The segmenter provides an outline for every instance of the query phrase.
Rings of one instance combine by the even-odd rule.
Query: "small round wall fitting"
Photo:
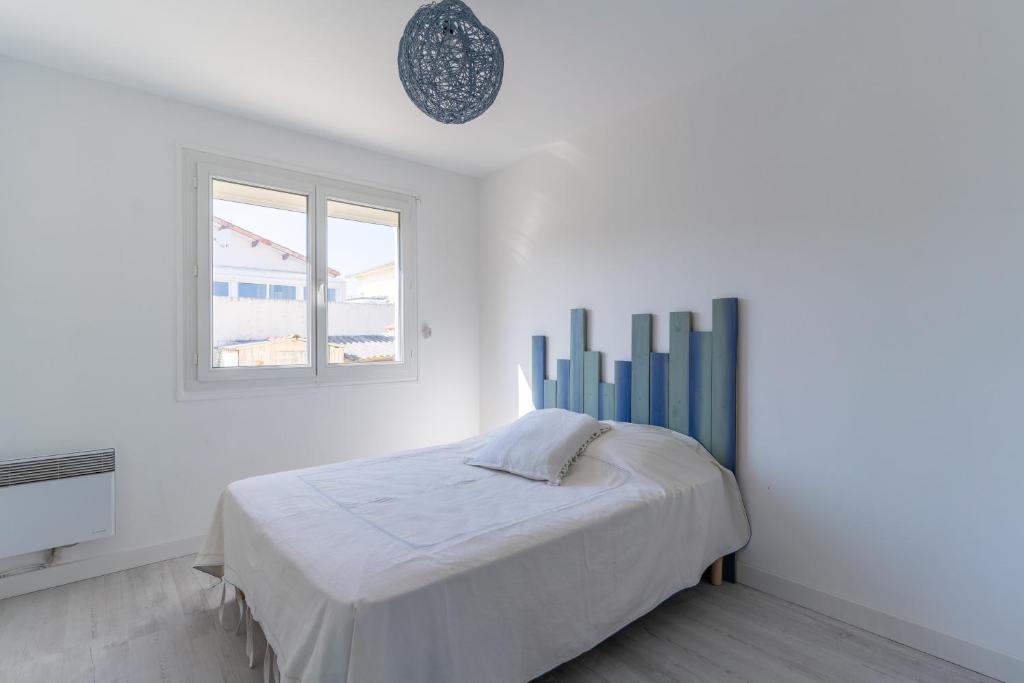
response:
[[[439,0],[419,8],[408,23],[399,44],[398,59],[399,75],[406,92],[415,105],[428,116],[442,123],[464,123],[477,117],[493,103],[501,86],[503,73],[503,54],[498,38],[479,21],[467,5],[460,0]]]

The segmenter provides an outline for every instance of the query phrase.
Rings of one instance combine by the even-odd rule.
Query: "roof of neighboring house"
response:
[[[394,360],[395,351],[394,336],[370,334],[366,335],[333,335],[328,337],[330,345],[344,348],[344,357],[347,362],[370,362],[388,360]]]
[[[345,275],[345,279],[352,278],[359,279],[395,271],[395,261],[389,262],[377,265],[362,271]]]
[[[390,303],[390,298],[385,295],[381,295],[377,296],[358,296],[350,297],[345,300],[346,303],[375,304],[383,304]]]
[[[219,229],[225,229],[230,230],[252,241],[252,247],[261,244],[282,253],[282,259],[293,258],[300,262],[308,262],[305,256],[285,246],[270,240],[258,234],[218,217],[212,217],[212,223]],[[329,267],[328,272],[329,276],[335,278],[339,276],[341,272]]]
[[[367,335],[330,335],[328,338],[329,343],[335,344],[392,343],[396,337],[389,335],[379,335],[369,334]],[[218,348],[238,348],[246,346],[256,345],[276,341],[296,339],[303,340],[304,338],[297,335],[292,336],[256,339],[247,339],[229,340],[222,344],[218,344]]]
[[[257,339],[246,339],[228,340],[222,343],[217,343],[217,348],[222,349],[236,349],[251,346],[256,346],[273,342],[290,341],[294,340],[301,341],[305,341],[305,338],[298,335],[289,335],[291,336],[276,337]]]
[[[328,339],[331,346],[340,347],[344,350],[343,356],[346,362],[363,362],[386,361],[394,360],[394,335],[331,335]],[[298,335],[287,337],[247,340],[232,340],[217,346],[221,350],[239,351],[243,349],[257,347],[283,341],[306,341]]]
[[[394,341],[394,336],[384,335],[371,335],[330,335],[328,338],[329,343],[334,344],[378,343],[389,343]]]

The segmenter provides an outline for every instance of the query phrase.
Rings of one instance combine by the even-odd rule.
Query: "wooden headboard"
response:
[[[661,426],[694,437],[725,467],[736,472],[737,406],[736,398],[738,323],[738,298],[713,299],[711,331],[694,331],[692,312],[673,312],[669,314],[669,348],[667,353],[654,351],[652,344],[653,314],[632,315],[631,360],[615,360],[613,382],[601,381],[601,352],[588,350],[586,335],[586,309],[572,309],[570,313],[570,350],[568,359],[558,359],[556,379],[546,379],[547,357],[547,336],[532,337],[532,381],[533,403],[536,408],[562,408],[589,414],[596,418]],[[726,580],[734,580],[734,564],[730,556],[725,563]]]

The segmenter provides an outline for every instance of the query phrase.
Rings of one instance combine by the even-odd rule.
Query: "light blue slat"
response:
[[[615,398],[615,384],[601,381],[599,389],[599,419],[604,420],[610,420],[614,419]]]
[[[692,316],[690,312],[671,312],[670,317],[669,397],[668,427],[674,431],[684,434],[689,434],[689,407],[690,389],[689,385],[690,357],[690,333],[692,329]]]
[[[544,408],[556,408],[557,383],[556,380],[544,380]]]
[[[649,424],[650,363],[652,316],[648,314],[633,314],[632,319],[632,340],[631,344],[632,366],[632,383],[631,416],[632,422],[639,424]]]
[[[576,412],[583,412],[584,372],[584,354],[586,343],[586,309],[571,309],[570,350],[570,409]]]
[[[709,450],[721,464],[731,470],[735,470],[736,446],[736,391],[738,324],[738,300],[734,298],[714,299],[713,304],[711,389],[712,405],[711,432],[711,446]]]
[[[533,403],[535,408],[540,409],[544,407],[544,382],[546,362],[546,337],[542,335],[537,335],[532,337],[532,385]]]
[[[632,378],[632,362],[619,360],[614,362],[615,396],[614,420],[624,422],[631,422]]]
[[[710,448],[711,424],[711,371],[712,347],[711,332],[691,332],[690,397],[690,435],[699,441],[706,448]]]
[[[669,354],[665,353],[651,352],[650,357],[650,424],[656,426],[667,427],[668,421],[668,404],[669,396],[668,392]]]
[[[589,415],[595,418],[599,418],[599,385],[600,363],[600,353],[596,351],[586,351],[584,354],[584,412]]]
[[[557,384],[556,407],[564,409],[569,409],[570,371],[570,361],[567,359],[557,359]]]

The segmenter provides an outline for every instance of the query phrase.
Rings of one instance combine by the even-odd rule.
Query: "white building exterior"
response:
[[[253,344],[274,342],[276,348],[284,348],[280,340],[287,338],[308,339],[313,322],[309,302],[311,296],[309,264],[304,255],[226,220],[215,218],[211,251],[212,277],[211,316],[214,344],[220,358],[218,366],[234,366],[239,348],[252,349]],[[332,348],[332,357],[349,360],[388,359],[394,355],[397,289],[394,263],[388,263],[345,278],[337,270],[329,269],[326,288],[328,334]],[[287,364],[294,363],[294,347],[289,352]]]
[[[394,262],[388,262],[362,271],[344,276],[344,282],[348,295],[347,300],[361,300],[374,299],[393,303],[397,300],[398,284]]]

